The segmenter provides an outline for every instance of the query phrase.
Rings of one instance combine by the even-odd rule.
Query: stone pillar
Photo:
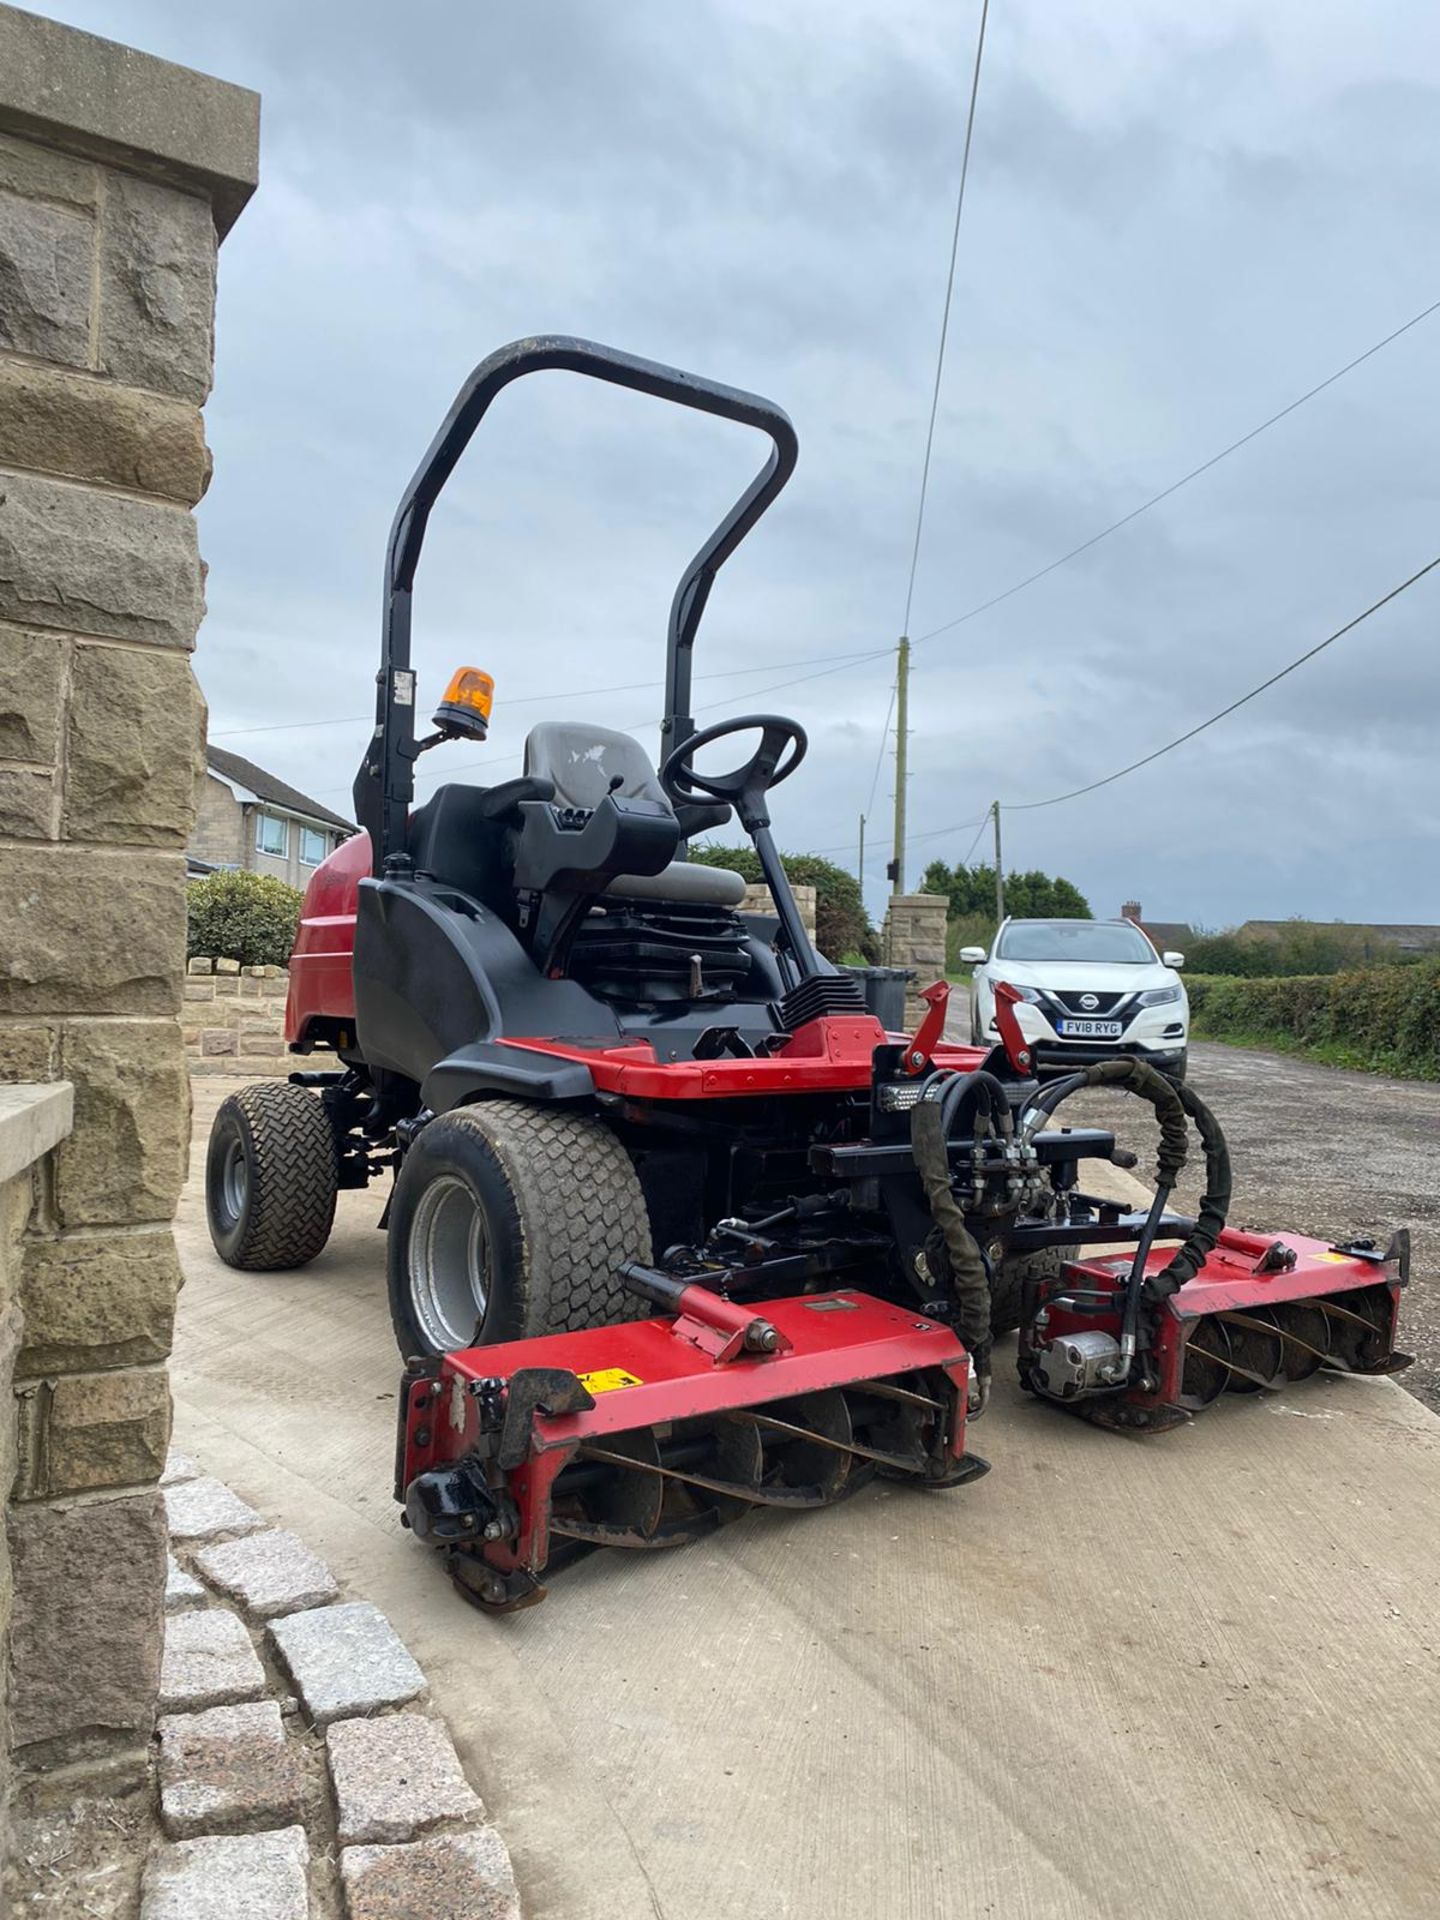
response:
[[[0,903],[0,1081],[74,1083],[74,1128],[43,1167],[19,1255],[20,1317],[5,1321],[14,1375],[13,1481],[8,1517],[14,1577],[9,1689],[10,1739],[23,1764],[144,1754],[158,1679],[165,1545],[158,1481],[171,1423],[166,1366],[179,1274],[171,1224],[187,1157],[189,1104],[179,1016],[185,965],[184,849],[203,770],[203,708],[189,662],[204,602],[192,509],[209,473],[199,409],[210,388],[216,247],[255,186],[259,104],[254,94],[0,4]]]
[[[946,975],[946,936],[948,901],[944,896],[923,894],[891,895],[881,938],[886,964],[913,970],[916,978],[907,985],[906,1020],[912,1026],[924,1010],[918,991]]]

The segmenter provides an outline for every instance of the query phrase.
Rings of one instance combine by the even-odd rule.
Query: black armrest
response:
[[[555,790],[554,781],[541,776],[523,775],[486,790],[475,808],[475,818],[484,821],[497,821],[514,812],[523,801],[548,802],[554,800]]]
[[[563,809],[541,802],[520,802],[522,825],[515,856],[514,878],[517,888],[539,891],[600,892],[618,873],[657,874],[671,862],[679,843],[679,828],[671,808],[659,802],[607,794],[588,815],[579,809]]]

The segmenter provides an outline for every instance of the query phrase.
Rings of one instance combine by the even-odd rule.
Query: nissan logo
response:
[[[1094,993],[1086,993],[1079,997],[1079,1006],[1086,1011],[1095,1011],[1099,1005],[1099,998]]]

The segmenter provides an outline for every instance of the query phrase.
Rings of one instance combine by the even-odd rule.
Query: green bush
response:
[[[286,965],[293,947],[302,901],[302,892],[275,877],[242,871],[220,871],[189,883],[187,954],[233,959],[244,965]]]
[[[816,887],[816,944],[823,955],[834,962],[849,961],[857,953],[868,964],[878,957],[878,944],[866,912],[859,882],[853,874],[822,857],[810,854],[782,854],[782,864],[792,884]],[[751,885],[764,882],[758,856],[753,847],[733,847],[704,842],[692,845],[688,856],[698,863],[736,871]]]
[[[1408,961],[1394,944],[1368,927],[1336,923],[1316,923],[1294,918],[1272,931],[1239,929],[1198,935],[1186,945],[1187,960],[1203,974],[1253,978],[1330,974]]]
[[[1071,881],[1035,870],[1007,875],[1005,886],[1005,903],[1008,914],[1021,918],[1093,918],[1091,907]],[[994,928],[995,870],[987,865],[951,867],[936,859],[925,869],[920,891],[946,896],[952,918],[980,915]]]
[[[947,922],[946,943],[947,973],[968,975],[970,967],[958,959],[959,951],[966,946],[982,947],[988,954],[996,934],[996,924],[992,913],[975,913],[958,916],[951,915]]]
[[[1207,977],[1187,979],[1193,1022],[1198,1036],[1266,1041],[1292,1046],[1344,1064],[1426,1079],[1440,1079],[1440,961],[1428,960],[1405,966],[1388,965],[1336,973],[1255,978]]]

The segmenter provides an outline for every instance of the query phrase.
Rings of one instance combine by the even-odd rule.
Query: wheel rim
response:
[[[243,1141],[237,1134],[227,1141],[220,1182],[220,1198],[226,1226],[233,1226],[242,1218],[249,1196],[250,1178],[248,1162]]]
[[[428,1184],[418,1203],[409,1234],[408,1267],[412,1302],[418,1327],[435,1351],[451,1351],[475,1344],[486,1313],[489,1295],[489,1241],[482,1209],[469,1184],[452,1175],[440,1175]]]

